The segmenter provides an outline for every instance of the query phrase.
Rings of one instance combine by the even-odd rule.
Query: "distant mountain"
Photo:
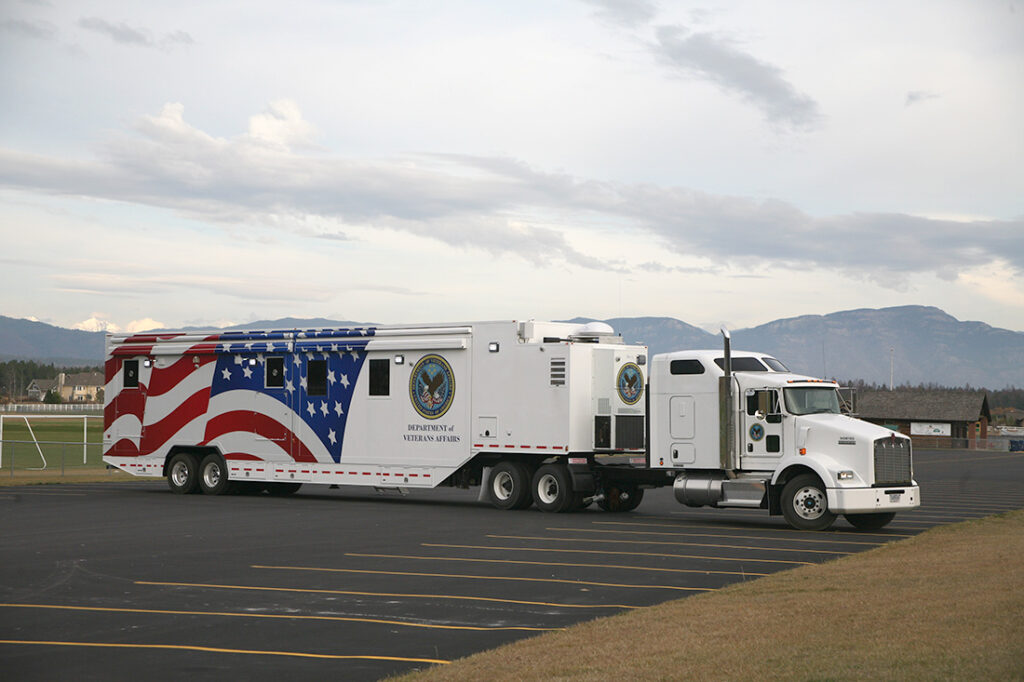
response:
[[[734,349],[763,351],[776,356],[796,372],[831,378],[858,379],[887,385],[892,347],[895,383],[1002,388],[1011,385],[1024,388],[1024,333],[996,328],[980,322],[963,322],[934,307],[906,306],[880,309],[862,309],[784,319],[732,332]],[[20,358],[66,365],[97,365],[103,361],[103,333],[69,330],[37,322],[0,316],[0,359]],[[645,343],[653,354],[680,349],[721,348],[721,337],[671,317],[642,317],[604,319],[630,343]],[[368,323],[322,319],[281,318],[236,325],[232,329],[364,326]],[[587,322],[595,318],[574,318],[573,322]]]

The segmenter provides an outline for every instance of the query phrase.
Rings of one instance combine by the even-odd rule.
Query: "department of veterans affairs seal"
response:
[[[419,415],[427,419],[437,419],[444,415],[452,404],[455,393],[455,376],[449,364],[441,355],[431,354],[421,358],[413,368],[410,380],[410,398],[413,406]]]
[[[616,381],[617,391],[620,398],[625,404],[630,405],[636,404],[640,399],[642,395],[644,386],[644,381],[642,371],[639,366],[634,363],[626,363],[620,368]]]

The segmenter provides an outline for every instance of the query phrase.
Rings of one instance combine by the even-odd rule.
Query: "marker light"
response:
[[[843,471],[838,472],[837,477],[838,480],[852,480],[854,477],[854,472],[849,470]]]

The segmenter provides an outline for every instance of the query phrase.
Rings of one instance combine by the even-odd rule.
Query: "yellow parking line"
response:
[[[0,603],[0,607],[7,608],[52,609],[57,610],[174,615],[236,617],[252,618],[356,622],[435,629],[482,631],[503,630],[546,631],[561,628],[509,627],[466,626],[440,625],[393,620],[353,617],[276,614],[263,614],[236,612],[221,612],[130,608],[100,607],[46,604],[6,604]]]
[[[759,563],[774,563],[794,565],[813,565],[813,562],[795,561],[787,560],[726,557],[634,552],[628,552],[609,550],[553,549],[547,548],[502,547],[451,544],[421,543],[425,547],[475,549],[526,552],[586,553],[591,554],[636,556],[699,559]]]
[[[718,530],[733,530],[740,526],[745,530],[751,530],[741,522],[736,525],[717,525],[691,522],[679,520],[671,517],[663,517],[651,516],[652,519],[674,522],[665,524],[657,523],[602,522],[593,522],[597,524],[607,524],[661,527],[687,527],[704,528]],[[813,534],[819,536],[851,535],[858,537],[870,536],[893,537],[912,537],[912,535],[902,535],[891,533],[869,533],[852,530],[834,529],[826,531],[818,531],[800,530],[787,527],[770,527],[763,529],[767,532],[781,532],[801,534]]]
[[[366,655],[346,655],[260,650],[247,650],[188,645],[112,643],[98,642],[45,641],[37,640],[5,640],[0,640],[0,644],[86,647],[140,649],[177,650],[218,653],[257,655],[278,656],[337,660],[372,660],[440,664],[449,664],[450,660],[388,656]]]
[[[616,530],[557,527],[549,527],[544,530],[555,531],[566,531],[592,533],[613,533],[637,535],[675,536],[744,539],[808,543],[831,544],[848,544],[874,547],[888,543],[882,542],[863,542],[851,541],[796,538],[776,538],[761,536],[756,536],[684,532],[678,533],[658,531]]]
[[[519,560],[429,556],[417,556],[382,554],[346,553],[346,556],[373,558],[417,559],[424,560],[460,562],[495,563],[523,565],[594,568],[620,569],[657,572],[684,573],[692,573],[706,575],[717,575],[764,576],[769,574],[746,571],[725,571],[652,567],[640,566],[553,562],[542,562]],[[638,587],[640,586],[607,584],[614,587]],[[489,549],[517,549],[515,548],[500,548],[490,547]],[[705,588],[676,588],[700,590]]]
[[[642,608],[638,606],[610,604],[571,604],[539,602],[483,597],[454,595],[383,593],[321,589],[288,588],[261,586],[247,586],[174,582],[134,581],[139,585],[166,586],[243,590],[325,594],[341,594],[345,595],[402,598],[429,599],[446,599],[472,601],[480,601],[563,608],[608,608],[627,609]]]
[[[531,540],[566,542],[585,542],[596,543],[600,542],[622,544],[640,544],[678,546],[709,547],[715,548],[777,552],[789,552],[812,553],[839,555],[848,556],[849,552],[826,550],[790,548],[772,548],[730,545],[711,543],[680,542],[647,540],[603,539],[523,536],[489,534],[485,537],[496,539],[508,539]]]
[[[470,575],[464,574],[453,574],[389,571],[335,568],[251,565],[252,569],[264,569],[302,571],[371,574],[447,578],[489,580],[538,582],[621,588],[658,589],[689,591],[707,591],[708,588],[699,588],[674,586],[618,584],[568,579]],[[346,556],[366,556],[362,555],[346,554]],[[387,555],[371,555],[379,558]],[[420,557],[397,557],[405,559]]]

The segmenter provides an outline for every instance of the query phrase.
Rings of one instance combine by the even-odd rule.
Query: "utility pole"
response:
[[[890,346],[890,381],[889,390],[892,391],[894,390],[894,348]]]

